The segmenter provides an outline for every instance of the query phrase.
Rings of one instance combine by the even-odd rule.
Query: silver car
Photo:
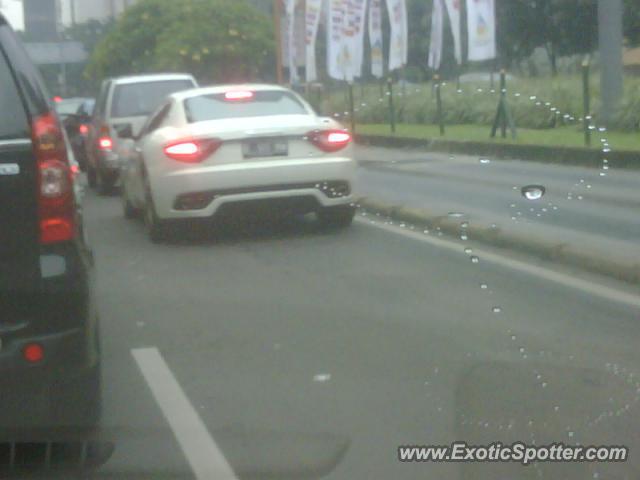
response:
[[[144,124],[149,114],[153,112],[169,94],[197,87],[197,83],[193,76],[186,74],[154,74],[131,76],[108,79],[103,82],[93,115],[87,143],[87,172],[89,185],[103,194],[109,194],[118,180],[120,162],[118,152],[119,135],[129,136],[136,135]]]

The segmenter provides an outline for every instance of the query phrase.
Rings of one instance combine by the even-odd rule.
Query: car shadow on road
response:
[[[174,245],[229,245],[241,243],[268,242],[279,240],[293,239],[326,235],[336,235],[340,231],[322,226],[316,219],[315,214],[299,215],[270,215],[262,216],[250,215],[217,218],[206,222],[191,222],[181,225],[174,229],[164,243]]]

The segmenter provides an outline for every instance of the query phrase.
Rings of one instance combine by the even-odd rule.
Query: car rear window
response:
[[[168,80],[166,81],[155,81],[118,85],[115,89],[111,116],[116,118],[142,116],[146,116],[155,111],[162,101],[169,95],[176,92],[193,88],[194,84],[189,80]]]
[[[231,118],[240,118],[279,115],[305,115],[310,114],[302,103],[291,93],[283,91],[259,91],[253,93],[250,99],[236,100],[228,100],[225,93],[204,95],[187,99],[184,103],[187,119],[190,123]]]
[[[19,92],[8,64],[3,54],[0,51],[0,139],[9,139],[29,137],[29,131],[28,120]]]
[[[76,114],[84,101],[83,99],[70,99],[68,100],[63,100],[57,103],[55,107],[59,115],[63,115]]]

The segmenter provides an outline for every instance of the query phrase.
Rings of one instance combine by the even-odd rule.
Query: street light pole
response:
[[[277,83],[281,85],[284,84],[283,64],[282,43],[281,16],[281,0],[273,0],[273,15],[274,31],[276,47],[276,71]]]
[[[598,0],[599,45],[601,68],[601,86],[602,114],[601,121],[606,125],[612,120],[623,92],[623,70],[622,57],[623,35],[623,0]]]

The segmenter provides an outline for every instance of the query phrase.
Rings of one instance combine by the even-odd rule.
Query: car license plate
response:
[[[288,142],[284,140],[257,140],[253,141],[248,141],[243,143],[243,154],[245,158],[265,157],[284,156],[288,156]]]

